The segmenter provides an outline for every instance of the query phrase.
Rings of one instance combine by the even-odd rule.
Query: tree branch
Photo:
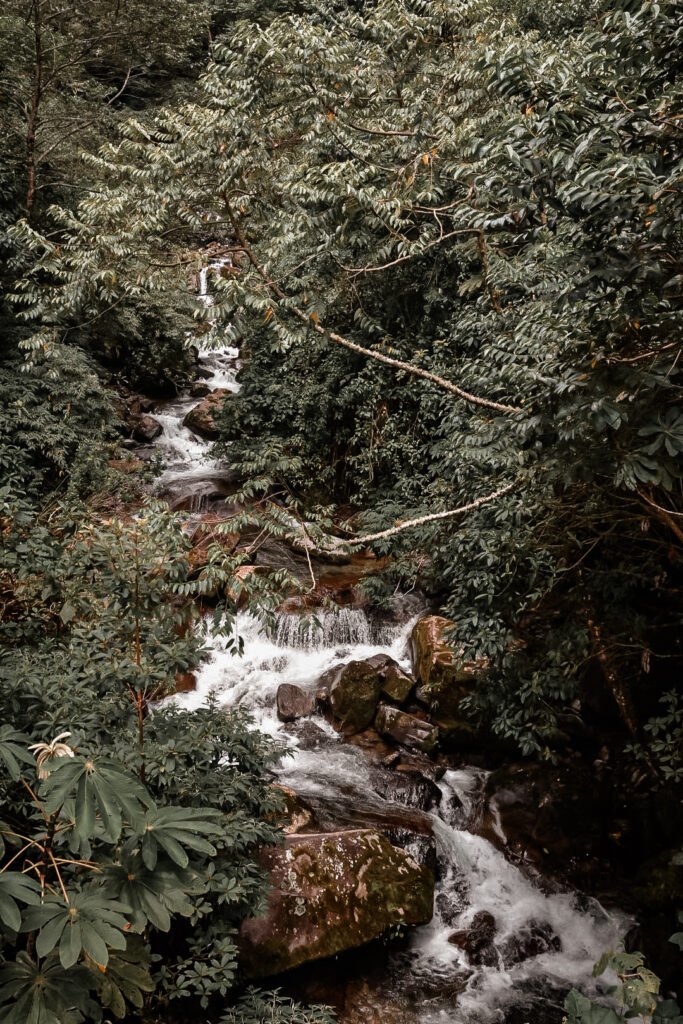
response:
[[[519,408],[476,396],[464,390],[448,380],[440,376],[413,364],[392,358],[381,353],[364,347],[324,327],[303,310],[296,306],[285,307],[304,324],[318,334],[351,351],[428,381],[472,404],[498,412],[512,414],[519,412]],[[274,296],[281,302],[287,301],[287,297],[280,287],[268,276],[257,260],[242,231],[228,200],[224,196],[227,212],[237,239],[252,266]]]
[[[370,535],[365,535],[352,540],[339,542],[347,546],[365,544],[396,535],[406,530],[429,523],[449,518],[471,511],[497,499],[510,492],[517,486],[518,481],[514,481],[499,488],[493,492],[457,508],[404,521],[393,527]]]

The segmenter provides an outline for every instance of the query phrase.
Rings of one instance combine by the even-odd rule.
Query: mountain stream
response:
[[[614,948],[630,923],[620,913],[607,911],[595,900],[534,881],[477,830],[481,821],[486,773],[476,767],[458,767],[436,779],[441,798],[430,809],[437,884],[434,915],[431,923],[415,930],[387,959],[384,998],[390,1010],[381,1019],[422,1024],[562,1021],[562,995],[574,985],[591,990],[591,967],[605,949]],[[291,749],[278,766],[279,781],[292,789],[313,809],[324,831],[399,820],[406,804],[392,799],[390,789],[380,783],[391,770],[372,762],[363,747],[344,741],[323,716],[286,725],[278,719],[274,702],[279,684],[292,683],[314,693],[319,677],[333,665],[386,652],[409,671],[408,641],[415,614],[398,624],[375,623],[362,609],[343,608],[337,613],[323,612],[318,630],[295,614],[280,614],[270,635],[253,616],[239,613],[235,629],[243,641],[243,656],[234,656],[224,638],[215,637],[210,657],[199,673],[196,690],[173,698],[190,712],[214,693],[224,706],[247,705],[257,727]],[[183,426],[183,417],[200,400],[183,393],[156,415],[164,429],[156,444],[165,466],[157,488],[167,498],[187,497],[190,516],[221,496],[220,483],[230,468],[211,458],[210,445]],[[483,910],[496,918],[495,957],[473,968],[462,949],[447,940],[452,931],[464,928]],[[237,391],[238,351],[232,347],[200,351],[199,362],[207,387]],[[549,948],[520,960],[514,957],[515,942],[526,929],[539,929],[555,938]],[[201,292],[209,305],[207,269],[201,275]],[[413,842],[416,858],[425,855]],[[369,1013],[356,1019],[378,1020]]]

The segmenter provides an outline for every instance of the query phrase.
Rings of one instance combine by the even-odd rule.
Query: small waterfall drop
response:
[[[342,646],[391,646],[396,634],[396,628],[370,619],[363,609],[357,609],[341,607],[335,610],[314,610],[309,616],[282,613],[277,616],[274,635],[278,646],[290,648],[318,649]]]

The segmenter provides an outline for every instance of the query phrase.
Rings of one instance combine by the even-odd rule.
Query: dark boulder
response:
[[[162,433],[163,429],[161,424],[153,416],[142,413],[131,417],[132,435],[135,440],[141,443],[151,443]]]
[[[346,664],[332,669],[319,680],[319,689],[328,688],[331,712],[345,733],[350,734],[359,732],[367,728],[373,720],[380,697],[382,681],[379,671],[370,661],[352,661]]]
[[[403,771],[399,770],[391,771],[384,770],[373,772],[372,781],[374,790],[386,800],[427,811],[431,810],[441,802],[442,794],[437,784],[430,778],[417,771]]]
[[[183,421],[183,425],[205,438],[212,440],[218,438],[218,431],[215,419],[220,410],[223,403],[231,392],[227,389],[218,388],[214,390],[187,413]]]
[[[496,921],[492,914],[486,911],[479,911],[474,916],[469,926],[463,929],[453,932],[448,939],[449,943],[457,946],[465,952],[470,963],[475,966],[495,966],[498,962],[498,956],[493,941],[496,931]]]
[[[559,951],[562,943],[549,924],[532,921],[500,944],[499,950],[505,969],[523,961],[551,951]]]
[[[300,964],[332,956],[368,943],[396,925],[414,925],[428,922],[432,915],[434,881],[430,872],[416,863],[407,853],[392,846],[384,836],[372,829],[328,834],[287,836],[284,847],[270,848],[262,852],[262,865],[270,875],[268,902],[263,916],[246,920],[240,930],[241,965],[247,978],[261,978],[279,974]]]

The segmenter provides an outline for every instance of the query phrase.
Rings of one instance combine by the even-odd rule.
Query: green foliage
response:
[[[280,995],[278,991],[266,994],[250,988],[233,1009],[222,1016],[220,1024],[274,1024],[333,1024],[335,1017],[329,1008],[320,1006],[305,1007],[298,1003]]]
[[[607,970],[617,977],[619,983],[608,990],[616,1008],[596,1003],[575,990],[571,991],[565,1000],[566,1024],[618,1024],[625,1019],[635,1019],[656,1024],[681,1024],[683,1017],[677,1003],[671,999],[660,999],[660,979],[645,966],[642,953],[608,952],[596,964],[593,972],[595,976],[603,975]]]
[[[659,702],[662,713],[648,719],[644,726],[644,730],[647,735],[647,742],[643,745],[636,745],[628,749],[639,760],[654,763],[661,778],[672,783],[680,783],[683,779],[683,697],[674,689],[662,695]]]
[[[175,673],[198,666],[204,648],[195,606],[175,593],[188,582],[187,541],[175,517],[155,503],[134,519],[84,522],[63,514],[43,523],[14,498],[4,510],[6,587],[13,595],[3,627],[11,645],[4,650],[2,709],[6,722],[0,733],[0,795],[3,805],[0,853],[0,903],[3,918],[0,1002],[13,1020],[26,1019],[63,1024],[102,1020],[106,1012],[125,1020],[140,1012],[156,1014],[160,1005],[181,997],[202,1005],[228,998],[237,980],[236,932],[240,919],[260,906],[265,882],[253,858],[258,845],[278,840],[273,818],[280,798],[269,785],[268,768],[279,752],[252,729],[246,715],[211,706],[188,715],[165,703],[148,715],[150,701],[173,690]]]
[[[62,1024],[66,1020],[74,1020],[74,1012],[88,1011],[88,991],[93,986],[88,971],[79,967],[66,970],[55,955],[39,965],[26,953],[20,950],[15,961],[0,965],[0,1000],[7,1024]]]

